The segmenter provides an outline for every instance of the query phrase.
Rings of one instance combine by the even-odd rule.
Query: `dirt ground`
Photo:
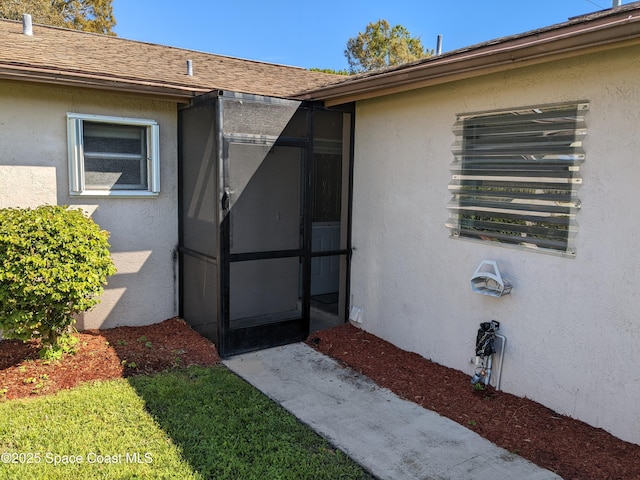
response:
[[[473,430],[498,445],[558,474],[566,480],[640,480],[640,446],[622,441],[602,430],[554,412],[530,400],[490,389],[478,391],[471,387],[468,375],[436,364],[415,354],[401,350],[387,342],[347,324],[313,334],[307,341],[311,346],[368,376],[380,385],[413,402],[439,413]],[[48,394],[77,385],[82,382],[147,374],[192,364],[211,365],[219,361],[215,346],[195,332],[182,319],[174,318],[158,324],[142,327],[120,327],[107,330],[79,332],[79,349],[75,355],[65,356],[63,360],[48,363],[38,359],[36,342],[25,343],[5,340],[0,343],[0,401]]]

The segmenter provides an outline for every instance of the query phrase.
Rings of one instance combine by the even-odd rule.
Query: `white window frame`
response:
[[[126,197],[142,197],[157,196],[160,191],[160,165],[159,142],[159,126],[156,120],[75,113],[68,112],[67,117],[67,125],[69,168],[69,190],[71,196],[103,196]],[[85,186],[83,125],[85,121],[96,123],[116,124],[130,126],[141,126],[146,128],[147,178],[147,188],[139,190],[135,189],[98,189]]]

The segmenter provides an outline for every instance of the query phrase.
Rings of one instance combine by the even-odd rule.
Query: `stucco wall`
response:
[[[15,206],[33,206],[55,203],[82,207],[103,228],[110,232],[111,249],[118,271],[109,281],[100,304],[78,320],[77,328],[107,328],[122,325],[143,325],[162,321],[177,314],[177,272],[173,253],[177,244],[177,116],[175,103],[140,98],[132,95],[117,95],[82,89],[40,86],[0,81],[0,207]],[[155,198],[111,198],[71,197],[69,193],[66,112],[154,119],[160,124],[161,193]]]
[[[640,237],[640,161],[640,49],[635,47],[514,71],[357,103],[353,219],[352,304],[364,307],[364,329],[434,361],[471,374],[476,332],[480,322],[497,319],[508,342],[502,378],[503,390],[541,402],[555,410],[607,430],[625,440],[640,443],[640,260],[638,245]],[[584,183],[578,193],[583,205],[577,217],[576,259],[451,238],[445,226],[453,135],[451,129],[458,113],[579,100],[591,102],[587,116],[586,161],[580,168]],[[486,297],[470,291],[470,277],[483,259],[495,259],[514,287],[511,295],[501,298]]]

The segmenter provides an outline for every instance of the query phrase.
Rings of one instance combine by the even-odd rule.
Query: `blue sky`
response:
[[[367,24],[384,18],[392,25],[400,24],[407,28],[411,35],[420,37],[425,47],[435,49],[438,34],[443,36],[443,52],[493,39],[563,22],[569,18],[612,7],[612,0],[459,0],[455,2],[446,0],[322,0],[318,1],[290,0],[255,1],[251,0],[113,0],[117,35],[124,38],[255,60],[312,68],[348,69],[344,51],[348,39],[365,30]],[[622,0],[623,5],[632,0]]]

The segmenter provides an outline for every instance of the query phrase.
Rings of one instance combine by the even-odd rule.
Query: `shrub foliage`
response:
[[[34,209],[9,208],[0,210],[0,327],[3,337],[26,340],[34,338],[41,338],[46,349],[56,347],[75,322],[74,314],[86,311],[98,303],[108,276],[116,272],[109,250],[108,234],[79,209],[71,209],[61,206],[42,206]]]

